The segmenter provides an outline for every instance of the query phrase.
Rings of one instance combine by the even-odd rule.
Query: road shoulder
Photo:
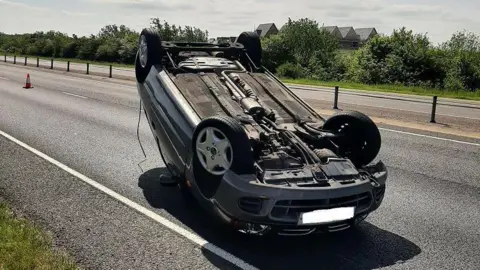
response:
[[[6,203],[0,195],[0,269],[7,269],[77,269],[70,255],[63,249],[51,241],[51,233],[41,228],[34,222],[25,218],[19,209],[14,208]]]
[[[0,175],[0,194],[8,203],[21,210],[27,217],[53,233],[54,241],[66,249],[75,257],[78,264],[87,268],[104,269],[187,269],[193,266],[203,269],[214,269],[218,267],[218,258],[209,258],[202,247],[195,245],[130,208],[92,187],[80,181],[73,176],[1,136],[0,137],[0,167],[3,171]]]

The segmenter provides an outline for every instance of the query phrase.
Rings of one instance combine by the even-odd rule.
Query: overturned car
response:
[[[222,44],[163,41],[157,30],[145,29],[141,32],[135,67],[138,92],[153,135],[165,164],[175,182],[189,199],[193,199],[216,217],[241,232],[256,234],[273,233],[283,235],[305,235],[316,232],[331,232],[344,230],[353,227],[378,208],[383,200],[387,175],[386,166],[380,161],[373,163],[380,150],[381,144],[380,132],[374,122],[364,114],[354,111],[339,112],[326,120],[261,65],[262,50],[259,36],[253,32],[242,32],[235,42]]]

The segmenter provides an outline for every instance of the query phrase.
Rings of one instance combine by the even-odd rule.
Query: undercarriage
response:
[[[368,169],[364,168],[357,169],[355,165],[349,159],[341,157],[341,148],[334,142],[341,136],[320,129],[323,125],[315,112],[301,103],[283,87],[281,83],[277,81],[266,73],[250,73],[237,61],[213,57],[196,57],[192,56],[182,61],[177,65],[182,70],[175,70],[169,74],[178,88],[202,119],[219,115],[231,117],[240,121],[247,132],[253,151],[257,177],[260,182],[277,186],[318,187],[335,186],[336,182],[343,185],[372,180]]]
[[[374,162],[381,147],[380,131],[372,120],[361,112],[349,111],[340,112],[329,118],[324,118],[261,65],[261,47],[259,38],[253,33],[243,32],[234,44],[216,44],[161,41],[157,33],[145,30],[141,37],[140,49],[136,63],[136,70],[139,92],[150,116],[152,130],[167,168],[177,177],[179,186],[223,221],[245,233],[260,233],[266,231],[275,231],[279,234],[308,234],[314,231],[339,231],[353,226],[379,207],[384,197],[387,171],[382,161]]]

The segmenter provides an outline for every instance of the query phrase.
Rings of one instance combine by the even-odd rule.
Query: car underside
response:
[[[346,229],[379,207],[383,199],[387,174],[386,167],[381,161],[372,164],[380,150],[381,138],[378,129],[372,120],[360,112],[340,112],[329,118],[325,119],[287,87],[272,73],[261,66],[261,47],[259,38],[254,33],[243,32],[235,43],[221,44],[177,42],[163,42],[155,31],[143,30],[136,66],[138,86],[142,102],[148,104],[146,110],[161,119],[163,131],[151,129],[154,134],[160,134],[163,144],[174,150],[159,150],[173,174],[178,176],[179,185],[193,194],[196,199],[211,210],[222,220],[244,232],[259,233],[268,230],[287,235],[307,234],[316,231],[334,231]],[[187,133],[181,143],[188,147],[183,153],[167,129],[177,127],[171,113],[160,100],[156,106],[148,94],[148,88],[154,96],[156,91],[175,93],[173,99],[183,112],[191,110],[195,116],[190,116],[191,134]],[[151,89],[153,84],[148,80],[159,80],[162,89]]]

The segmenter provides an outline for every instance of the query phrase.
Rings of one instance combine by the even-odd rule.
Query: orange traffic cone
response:
[[[26,83],[24,87],[26,89],[28,89],[33,88],[31,84],[30,76],[31,75],[27,74]]]

